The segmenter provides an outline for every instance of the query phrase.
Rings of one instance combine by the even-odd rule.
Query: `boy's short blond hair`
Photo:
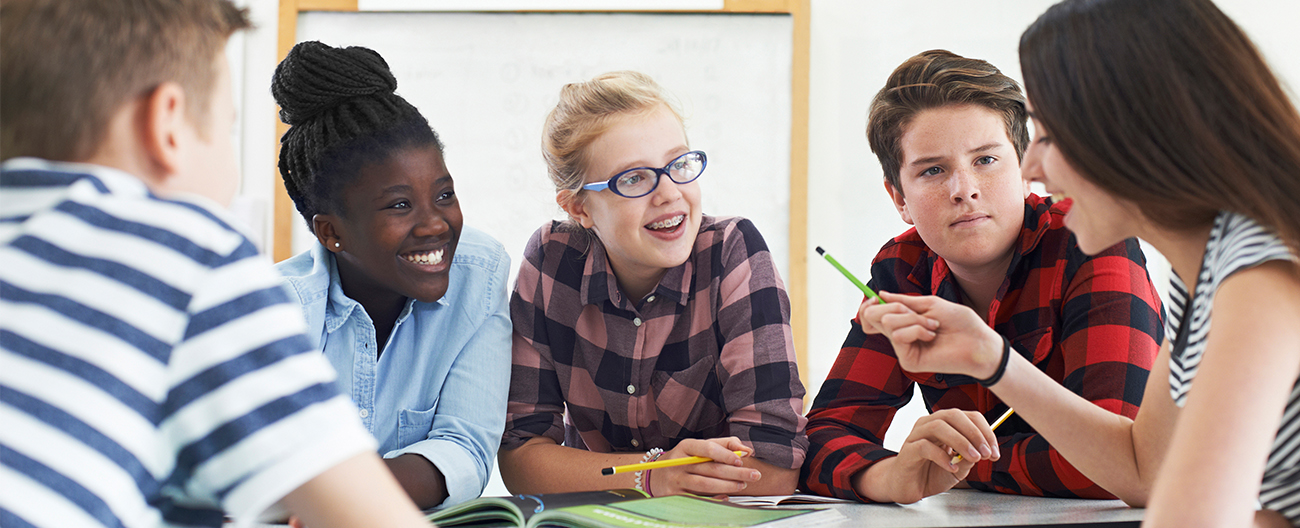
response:
[[[214,62],[233,32],[250,26],[246,12],[226,0],[4,0],[0,12],[0,159],[27,156],[63,161],[82,161],[92,156],[105,137],[111,117],[125,104],[168,81],[178,82],[186,94],[187,115],[202,131],[217,74]]]

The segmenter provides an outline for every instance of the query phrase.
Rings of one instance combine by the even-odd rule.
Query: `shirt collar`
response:
[[[343,292],[337,266],[335,255],[318,243],[312,248],[313,258],[318,265],[323,263],[328,270],[329,281],[325,319],[325,330],[331,334],[344,325],[352,317],[359,317],[366,322],[373,325],[372,321],[359,302],[349,297]],[[396,321],[397,326],[403,323],[413,311],[416,300],[412,298],[407,298],[406,303]],[[445,306],[450,306],[448,295],[444,294],[436,303],[427,303]]]
[[[608,299],[615,307],[631,311],[641,299],[629,300],[622,293],[608,260],[608,255],[599,239],[592,235],[584,235],[590,237],[590,251],[586,260],[580,287],[580,297],[586,305],[599,305]],[[653,291],[652,295],[673,300],[684,307],[690,299],[689,294],[694,277],[694,263],[695,255],[693,250],[691,256],[682,264],[667,270]]]
[[[4,161],[0,169],[6,172],[15,171],[44,171],[71,174],[83,174],[93,179],[101,192],[107,193],[143,196],[152,194],[141,179],[120,169],[97,164],[54,161],[31,157],[19,157]]]
[[[1031,192],[1024,202],[1022,227],[1012,249],[1013,253],[1008,269],[1008,277],[1016,273],[1024,257],[1037,249],[1045,234],[1051,230],[1051,204],[1045,199]],[[945,260],[929,250],[927,258],[918,260],[909,275],[909,279],[916,284],[931,284],[931,294],[954,301],[960,299],[959,288]],[[1001,298],[1007,283],[1005,281],[997,297]]]

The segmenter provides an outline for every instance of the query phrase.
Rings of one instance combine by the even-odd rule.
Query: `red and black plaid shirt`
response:
[[[744,218],[703,216],[691,257],[666,272],[653,292],[643,299],[629,299],[621,293],[602,245],[568,222],[551,222],[539,229],[529,241],[511,300],[513,331],[513,369],[502,449],[515,449],[533,437],[544,436],[568,446],[600,452],[646,451],[654,446],[668,451],[684,439],[735,436],[755,450],[754,457],[781,468],[801,467],[807,446],[802,410],[804,389],[799,379],[789,318],[789,300],[767,246],[753,224]]]
[[[1062,222],[1067,208],[1031,194],[1026,201],[1025,218],[1007,276],[990,307],[991,327],[1011,341],[1014,351],[1025,357],[1054,380],[1104,409],[1132,418],[1137,414],[1147,378],[1163,337],[1162,307],[1145,268],[1145,259],[1136,240],[1131,238],[1092,257],[1083,254]],[[882,334],[866,335],[855,317],[847,339],[808,416],[809,450],[801,481],[806,492],[867,501],[852,488],[851,477],[877,461],[897,454],[882,447],[882,440],[898,408],[909,402],[916,383],[930,411],[953,408],[983,412],[990,423],[1008,407],[968,376],[903,372],[889,342]],[[1114,498],[1079,472],[1025,422],[1015,415],[996,430],[1002,456],[997,462],[978,461],[966,480],[975,489],[1036,496],[1092,498]],[[908,294],[934,295],[959,304],[964,296],[944,260],[927,247],[913,228],[886,244],[873,262],[870,285],[877,290]]]

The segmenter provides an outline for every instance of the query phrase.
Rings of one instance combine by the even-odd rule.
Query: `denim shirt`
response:
[[[334,255],[318,244],[310,250],[277,264],[294,298],[301,302],[308,328],[307,332],[338,372],[337,387],[355,402],[362,422],[376,439],[384,459],[410,453],[422,455],[438,468],[446,480],[449,497],[441,506],[453,505],[479,496],[488,482],[504,426],[511,362],[511,325],[505,293],[510,259],[499,242],[480,231],[464,226],[453,256],[448,292],[433,304],[409,299],[397,319],[388,343],[376,360],[375,326],[361,304],[343,294]]]

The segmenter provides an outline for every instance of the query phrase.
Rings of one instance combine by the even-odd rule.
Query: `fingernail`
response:
[[[982,458],[979,452],[973,447],[971,447],[968,452],[968,458],[973,461],[976,461]]]
[[[981,453],[982,453],[984,458],[988,458],[992,456],[993,452],[987,444],[982,444],[980,448]]]
[[[930,325],[932,329],[936,329],[940,326],[940,322],[938,320],[934,319],[928,319]]]
[[[747,486],[747,484],[743,482],[739,483],[738,484],[737,489],[740,490],[742,490],[746,488]]]
[[[759,480],[761,477],[761,473],[757,471],[751,471],[750,476],[751,480]]]

